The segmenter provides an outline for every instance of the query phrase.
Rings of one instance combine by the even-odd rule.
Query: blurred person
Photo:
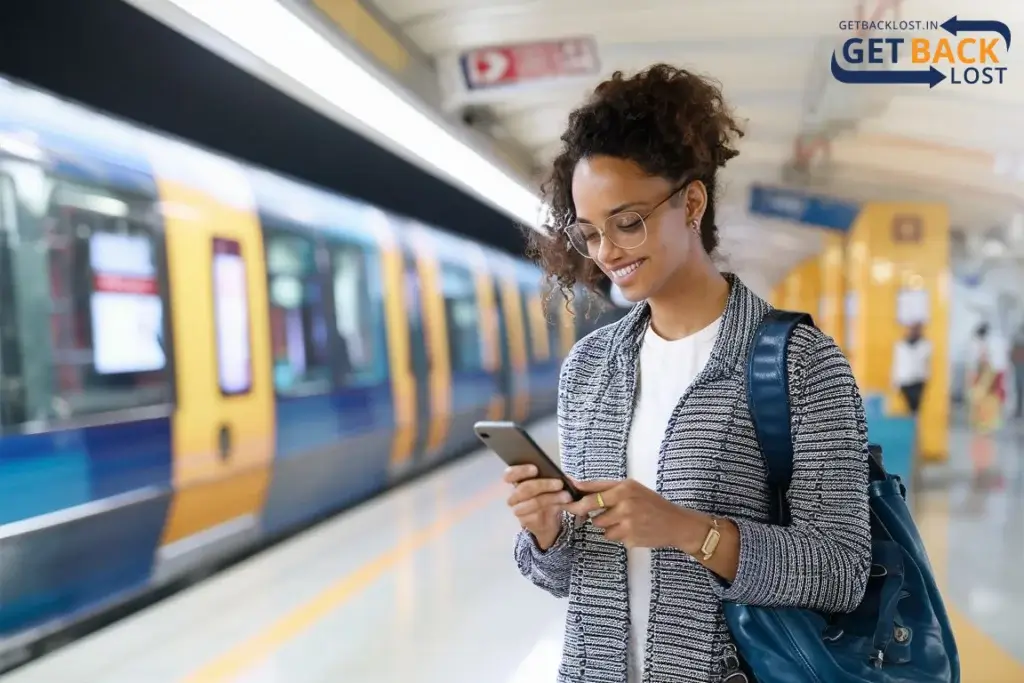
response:
[[[514,545],[519,571],[539,587],[569,602],[559,681],[718,681],[731,674],[730,683],[753,678],[734,668],[736,648],[723,616],[723,601],[844,612],[854,610],[864,595],[872,556],[868,512],[866,428],[861,398],[848,362],[832,339],[808,325],[795,330],[789,345],[789,384],[796,446],[788,498],[793,522],[787,527],[770,525],[766,470],[746,402],[745,368],[752,337],[769,306],[731,273],[720,272],[712,258],[718,242],[716,193],[719,169],[737,155],[733,140],[742,134],[715,84],[684,70],[660,64],[630,78],[617,72],[571,115],[545,193],[552,210],[551,237],[531,236],[530,252],[570,299],[576,282],[592,287],[606,275],[634,306],[626,316],[578,340],[562,366],[557,417],[562,465],[586,496],[573,504],[558,480],[538,479],[532,466],[508,468],[503,478],[515,486],[507,502],[523,527]]]
[[[993,432],[1001,425],[1006,401],[1006,374],[1009,368],[1009,354],[1001,340],[992,332],[988,323],[982,323],[976,328],[970,358],[968,382],[971,409],[975,416],[972,422],[979,431]]]
[[[923,335],[924,325],[917,322],[908,326],[905,337],[895,344],[892,368],[892,383],[901,392],[912,415],[918,416],[923,396],[930,374],[932,351],[931,343]]]
[[[1015,336],[1011,350],[1011,359],[1015,382],[1015,417],[1019,419],[1024,418],[1024,325],[1022,325]]]
[[[1000,353],[1000,345],[992,339],[988,323],[983,323],[976,329],[968,380],[968,419],[971,432],[971,455],[976,474],[982,475],[993,469],[995,458],[993,436],[1002,425],[1005,402],[1005,354]]]

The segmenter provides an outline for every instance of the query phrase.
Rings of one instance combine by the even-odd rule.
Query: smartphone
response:
[[[474,424],[474,430],[478,438],[510,466],[532,464],[537,468],[540,478],[560,479],[574,501],[580,500],[584,495],[573,486],[572,482],[554,462],[536,443],[522,427],[514,422],[506,421],[481,421]]]

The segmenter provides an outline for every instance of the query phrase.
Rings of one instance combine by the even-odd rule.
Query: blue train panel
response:
[[[272,480],[264,508],[263,525],[268,534],[278,534],[326,513],[343,507],[387,486],[389,455],[394,426],[393,398],[389,383],[373,386],[346,389],[330,395],[279,399],[276,406],[277,424],[277,446]]]
[[[164,418],[31,435],[11,435],[0,439],[0,512],[5,523],[0,528],[0,633],[18,632],[55,619],[67,620],[97,608],[118,596],[140,590],[148,585],[167,514],[171,478],[170,419]]]
[[[81,431],[90,457],[90,468],[93,500],[97,500],[151,487],[168,490],[172,484],[171,418],[160,418],[85,429]]]
[[[531,363],[529,368],[530,406],[529,414],[531,419],[552,414],[557,408],[557,391],[553,391],[553,388],[557,389],[562,361],[558,358],[553,358],[546,361],[535,362]]]
[[[9,435],[0,439],[0,526],[87,503],[92,500],[89,458],[80,431],[34,435]]]
[[[452,398],[450,422],[448,433],[448,439],[445,450],[447,456],[456,454],[477,442],[472,426],[476,421],[487,419],[491,399],[500,392],[498,377],[494,374],[482,370],[478,371],[452,371]]]

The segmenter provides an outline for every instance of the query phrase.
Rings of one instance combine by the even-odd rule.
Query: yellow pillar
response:
[[[782,309],[810,313],[813,317],[817,318],[819,311],[819,302],[821,294],[821,272],[819,260],[817,257],[808,259],[797,266],[789,273],[779,286],[777,307]]]
[[[845,253],[845,236],[836,234],[829,234],[824,237],[824,247],[818,258],[820,274],[820,302],[816,321],[820,329],[838,343],[842,349],[845,344],[845,333],[844,329],[846,282]]]
[[[944,461],[948,455],[949,397],[948,329],[949,221],[947,206],[940,204],[873,203],[865,205],[851,231],[847,252],[847,271],[851,313],[846,323],[850,326],[846,351],[863,393],[885,395],[889,412],[903,413],[906,409],[901,397],[891,384],[891,368],[894,345],[905,333],[904,316],[923,317],[926,337],[933,347],[931,375],[922,404],[918,428],[918,452],[925,461]]]

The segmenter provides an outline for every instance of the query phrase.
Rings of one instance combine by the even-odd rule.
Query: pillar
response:
[[[925,461],[944,461],[948,455],[950,373],[948,360],[949,220],[947,208],[941,204],[873,203],[864,206],[850,233],[847,249],[847,353],[862,392],[868,397],[883,397],[886,415],[906,414],[906,405],[890,382],[894,344],[905,334],[905,325],[916,318],[925,323],[925,334],[933,349],[931,376],[922,404],[917,430],[917,453]]]
[[[846,292],[845,235],[831,233],[824,236],[824,246],[818,258],[820,275],[820,299],[817,322],[818,327],[841,347],[845,347],[845,335],[844,328]]]
[[[777,307],[781,309],[808,313],[817,318],[819,314],[819,302],[821,294],[821,273],[819,259],[814,257],[801,262],[787,275],[779,286]]]

